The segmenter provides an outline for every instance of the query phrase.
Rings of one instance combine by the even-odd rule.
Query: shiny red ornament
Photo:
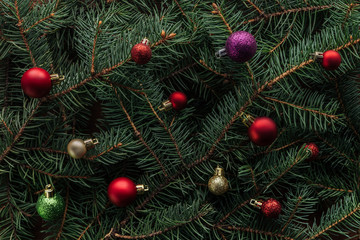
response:
[[[310,151],[311,153],[310,159],[309,157],[308,160],[314,160],[319,154],[319,150],[318,146],[314,143],[310,143],[306,145],[305,148],[305,149]]]
[[[169,97],[169,101],[171,102],[172,106],[173,109],[177,110],[181,110],[185,108],[187,103],[187,97],[184,93],[177,91],[178,92],[173,92]]]
[[[261,206],[261,210],[265,217],[272,218],[276,218],[280,215],[282,208],[282,207],[279,201],[275,199],[271,198],[263,202]]]
[[[151,49],[149,45],[149,41],[147,39],[143,39],[143,41],[142,42],[135,45],[133,47],[131,50],[131,54],[132,60],[141,65],[144,64],[148,63],[150,61],[152,54],[152,53]]]
[[[49,73],[45,70],[41,68],[31,68],[24,73],[21,79],[21,86],[25,94],[30,97],[35,98],[40,98],[45,96],[50,92],[52,85],[51,77]]]
[[[337,69],[340,65],[341,61],[341,57],[339,53],[336,51],[332,50],[328,50],[323,53],[322,66],[327,70],[333,70]]]
[[[265,117],[259,117],[254,120],[254,121],[248,130],[248,134],[250,138],[251,141],[255,144],[259,146],[267,146],[271,144],[277,137],[277,127],[275,123],[271,118]]]
[[[135,200],[137,193],[137,189],[135,183],[130,179],[126,177],[120,177],[113,180],[108,187],[108,196],[111,202],[117,206],[122,207],[124,207],[128,205]]]

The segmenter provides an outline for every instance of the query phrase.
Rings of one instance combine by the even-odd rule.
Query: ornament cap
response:
[[[88,139],[84,140],[84,143],[87,149],[88,149],[94,146],[99,143],[99,140],[96,138],[92,138],[94,139]]]
[[[255,119],[252,115],[248,114],[246,114],[242,112],[240,116],[242,118],[242,122],[245,126],[250,127],[252,123],[253,123]]]
[[[227,52],[225,48],[223,48],[221,49],[215,53],[215,57],[219,59],[220,58],[226,56],[227,56]]]
[[[323,52],[316,52],[309,54],[314,57],[315,60],[323,59]]]
[[[55,74],[51,74],[50,77],[53,84],[58,84],[65,79],[64,75]]]
[[[225,172],[224,169],[219,166],[217,166],[215,170],[214,176],[225,176]]]
[[[149,191],[149,189],[148,185],[140,184],[138,185],[136,185],[137,194],[141,195],[142,194],[143,194],[147,191]]]
[[[146,45],[150,45],[150,41],[145,37],[141,42],[141,43]]]
[[[52,198],[54,195],[54,190],[52,185],[51,184],[47,184],[45,187],[44,194],[46,198]]]
[[[167,101],[162,102],[161,106],[160,106],[157,108],[161,111],[168,111],[172,109],[172,102],[171,104],[170,100],[165,100]]]
[[[250,201],[250,205],[251,205],[259,209],[261,209],[262,203],[263,202],[258,201],[255,199],[251,199]]]

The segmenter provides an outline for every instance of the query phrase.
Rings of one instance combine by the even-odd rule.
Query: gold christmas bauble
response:
[[[218,166],[215,170],[215,172],[214,176],[210,178],[208,183],[208,187],[211,193],[212,193],[215,195],[221,195],[227,192],[229,188],[229,184],[227,179],[224,176],[225,174],[223,169],[219,167]]]
[[[87,148],[85,142],[81,139],[73,139],[68,143],[67,150],[69,154],[72,158],[79,159],[83,157],[86,153],[87,152]]]

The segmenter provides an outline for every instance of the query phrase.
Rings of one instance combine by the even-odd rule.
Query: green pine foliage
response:
[[[360,2],[353,0],[330,1],[326,0],[218,0],[214,2],[206,0],[100,0],[0,0],[0,7],[0,202],[0,239],[226,239],[282,239],[293,240],[332,239],[358,239],[360,230],[360,169],[359,165],[360,121],[360,43]],[[35,66],[65,76],[65,80],[53,87],[49,95],[41,99],[31,99],[22,92],[20,80],[25,71]],[[254,35],[258,46],[256,55],[246,63],[233,62],[227,56],[217,60],[214,53],[223,47],[231,31],[247,31]],[[109,203],[107,188],[111,180],[121,176],[130,177],[135,183],[148,185],[150,190],[124,209]],[[36,201],[47,183],[53,184],[66,201],[66,212],[55,222],[43,222],[35,210]],[[278,126],[278,138],[268,147],[255,146],[248,138],[245,117],[270,116]],[[224,167],[231,189],[221,197],[208,192],[207,183],[217,165]],[[87,139],[95,136],[100,142],[81,159],[71,159],[66,150],[68,142],[75,138]],[[251,199],[263,200],[273,197],[282,203],[282,214],[276,219],[265,219],[260,210],[249,205]],[[318,51],[323,52],[331,49],[339,51],[343,61],[336,71],[326,71],[310,54]],[[183,91],[188,97],[188,107],[181,111],[160,112],[157,108],[173,91]],[[131,61],[130,49],[145,37],[152,43],[152,59],[145,65],[138,65]],[[310,142],[317,143],[321,154],[311,162],[304,146]],[[165,30],[165,39],[160,35]]]

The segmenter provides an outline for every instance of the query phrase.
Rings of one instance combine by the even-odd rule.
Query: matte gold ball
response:
[[[208,186],[209,189],[211,193],[212,193],[215,195],[221,195],[227,192],[229,188],[229,184],[227,179],[223,176],[221,176],[215,175],[209,179]]]
[[[67,147],[67,150],[69,154],[72,158],[79,159],[83,157],[86,154],[87,150],[86,146],[83,140],[81,139],[74,139],[70,141]]]

